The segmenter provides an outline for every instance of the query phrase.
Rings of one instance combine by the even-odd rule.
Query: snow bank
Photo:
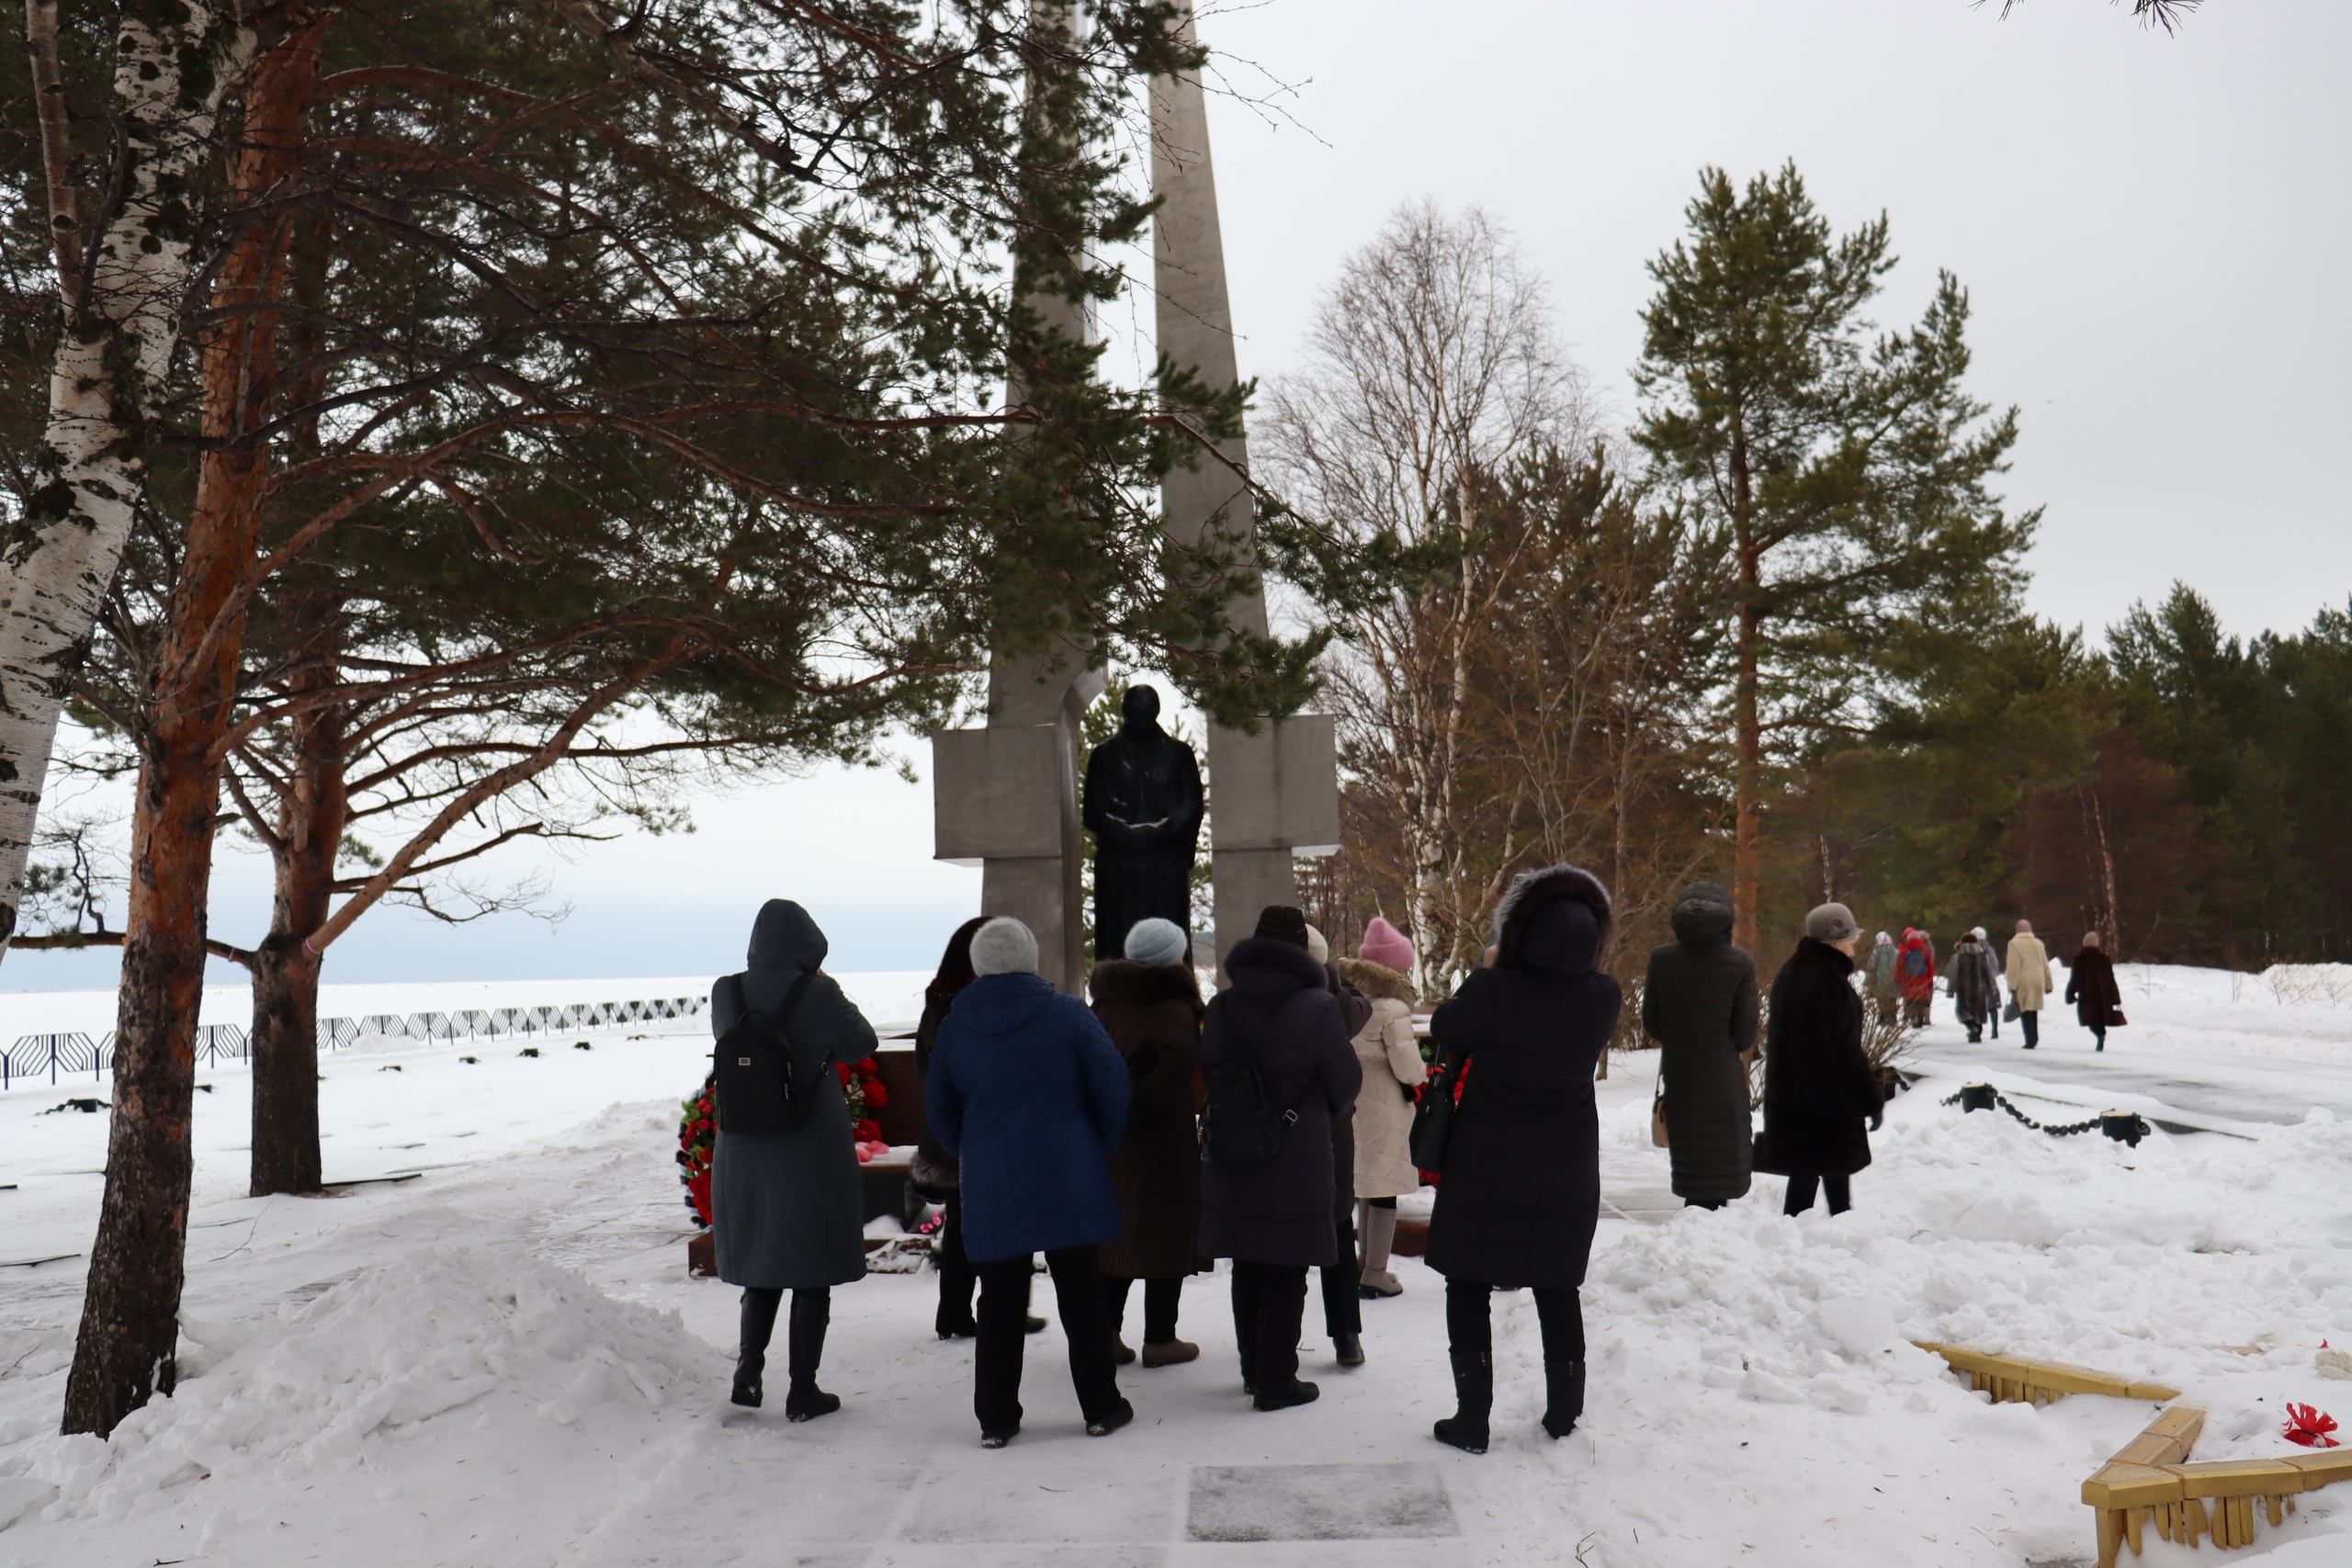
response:
[[[561,1426],[600,1424],[671,1404],[689,1385],[707,1393],[718,1372],[716,1352],[686,1330],[677,1315],[612,1300],[579,1274],[535,1260],[442,1246],[356,1275],[268,1320],[184,1324],[182,1378],[175,1394],[131,1415],[107,1443],[90,1436],[33,1439],[15,1451],[23,1474],[0,1479],[0,1511],[51,1520],[122,1517],[171,1504],[181,1483],[264,1475],[281,1481],[352,1467],[392,1432],[475,1412],[481,1424],[503,1415]],[[30,1435],[0,1432],[0,1447]]]

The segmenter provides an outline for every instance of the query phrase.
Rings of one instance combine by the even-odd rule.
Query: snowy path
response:
[[[1261,1416],[1238,1395],[1221,1277],[1189,1286],[1182,1330],[1205,1351],[1194,1365],[1121,1373],[1139,1421],[1102,1441],[1082,1436],[1056,1327],[1031,1340],[1024,1434],[1002,1453],[979,1450],[970,1411],[970,1346],[933,1339],[929,1276],[876,1276],[838,1293],[824,1378],[847,1408],[805,1427],[724,1404],[735,1292],[684,1275],[670,1098],[700,1077],[701,1043],[594,1036],[594,1050],[460,1063],[452,1049],[331,1061],[322,1091],[331,1177],[424,1174],[319,1201],[243,1198],[245,1081],[224,1071],[198,1103],[186,1381],[107,1445],[51,1437],[81,1290],[81,1261],[0,1270],[0,1565],[116,1562],[413,1564],[1067,1564],[1089,1568],[1554,1562],[1625,1568],[1725,1563],[1988,1565],[2086,1562],[2080,1478],[2147,1419],[2148,1406],[2079,1397],[2042,1410],[1986,1406],[1902,1339],[1932,1337],[2174,1381],[2214,1413],[2200,1457],[2279,1452],[2275,1414],[2290,1397],[2352,1412],[2347,1386],[2314,1377],[2312,1348],[2352,1333],[2352,1055],[2328,1027],[2294,1033],[2266,1014],[2238,1051],[2203,1001],[2192,1019],[2149,1010],[2101,1061],[2063,1026],[2026,1066],[1939,1024],[1921,1053],[1931,1077],[1893,1107],[1849,1216],[1782,1220],[1774,1179],[1719,1215],[1674,1211],[1647,1128],[1653,1057],[1620,1061],[1601,1090],[1607,1201],[1588,1300],[1594,1369],[1588,1418],[1568,1441],[1544,1441],[1532,1303],[1498,1297],[1497,1445],[1478,1459],[1434,1444],[1427,1425],[1449,1407],[1440,1281],[1408,1260],[1403,1298],[1366,1305],[1367,1367],[1336,1370],[1310,1303],[1306,1371],[1326,1392],[1316,1406]],[[62,1089],[0,1096],[0,1261],[87,1247],[105,1117],[40,1113]],[[2007,1087],[2100,1105],[2145,1073],[2147,1103],[2248,1135],[2055,1140],[1937,1104],[1961,1079],[1991,1071]],[[2244,1558],[2271,1568],[2352,1562],[2351,1503],[2324,1494]],[[2146,1568],[2200,1560],[2152,1543]]]

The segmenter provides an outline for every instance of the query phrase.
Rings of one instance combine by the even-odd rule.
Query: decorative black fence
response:
[[[704,1014],[708,998],[697,996],[534,1008],[368,1015],[359,1019],[331,1017],[317,1021],[319,1049],[328,1052],[350,1049],[366,1036],[432,1043],[479,1042],[608,1028],[632,1023],[695,1019]],[[0,1051],[0,1090],[38,1077],[52,1084],[85,1074],[96,1082],[112,1068],[115,1035],[111,1030],[95,1042],[85,1032],[26,1035]],[[245,1031],[235,1024],[200,1026],[195,1043],[195,1060],[200,1067],[251,1060],[251,1044]]]

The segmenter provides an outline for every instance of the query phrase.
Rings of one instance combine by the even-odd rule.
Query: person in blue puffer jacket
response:
[[[1080,1000],[1061,995],[1038,975],[1035,938],[1021,921],[1001,918],[984,924],[972,937],[973,981],[957,993],[934,1041],[925,1098],[928,1122],[944,1149],[959,1161],[964,1247],[979,1279],[975,1406],[985,1447],[1002,1448],[1020,1429],[1024,1325],[1034,1254],[1044,1252],[1068,1343],[1072,1380],[1090,1436],[1104,1436],[1131,1421],[1134,1412],[1115,1386],[1114,1337],[1099,1258],[1100,1244],[1119,1235],[1123,1220],[1109,1165],[1124,1132],[1130,1099],[1128,1068],[1096,1017]]]

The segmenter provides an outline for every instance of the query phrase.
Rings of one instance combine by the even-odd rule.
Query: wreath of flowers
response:
[[[880,1123],[872,1115],[888,1102],[888,1090],[878,1077],[878,1064],[871,1055],[854,1064],[835,1063],[853,1128],[856,1155],[861,1165],[888,1151],[888,1145],[881,1137]]]
[[[711,1075],[694,1096],[683,1101],[676,1161],[684,1190],[684,1201],[700,1227],[711,1225],[711,1172],[716,1127],[715,1075]],[[854,1064],[835,1063],[853,1129],[856,1156],[861,1165],[887,1153],[889,1145],[881,1138],[880,1124],[872,1115],[888,1103],[888,1092],[878,1077],[878,1064],[871,1056]]]
[[[699,1226],[707,1228],[711,1224],[711,1166],[716,1127],[715,1075],[707,1076],[696,1094],[682,1102],[684,1111],[679,1137],[680,1147],[675,1157],[685,1191],[684,1201]]]

